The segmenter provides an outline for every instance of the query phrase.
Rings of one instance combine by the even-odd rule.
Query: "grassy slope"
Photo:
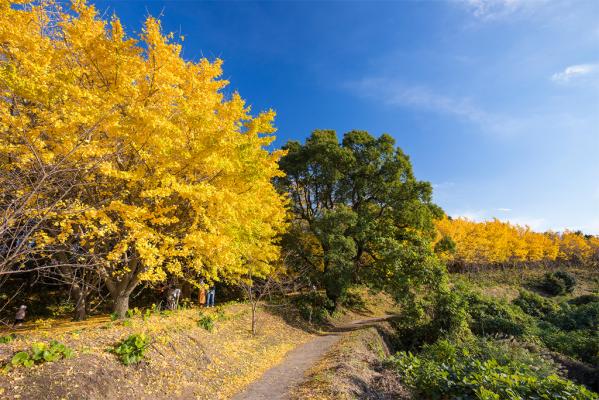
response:
[[[167,316],[153,315],[145,321],[139,317],[132,318],[126,322],[112,321],[107,316],[91,318],[82,322],[49,319],[34,321],[18,331],[18,339],[8,344],[0,344],[0,365],[7,363],[15,352],[28,349],[34,341],[47,342],[54,339],[64,342],[76,352],[74,358],[39,365],[29,369],[21,367],[0,376],[0,398],[55,399],[183,399],[226,399],[260,376],[266,370],[281,361],[287,352],[299,344],[311,339],[318,326],[311,326],[297,317],[294,310],[274,308],[278,313],[261,311],[259,315],[259,334],[255,337],[250,334],[250,307],[244,304],[234,304],[223,307],[225,318],[217,321],[211,333],[198,326],[199,309],[180,310]],[[153,340],[147,352],[147,359],[137,366],[124,366],[107,349],[131,333],[147,333]],[[363,290],[358,290],[366,301],[359,306],[337,312],[331,322],[341,322],[373,316],[379,316],[393,310],[390,300],[384,295],[372,295]]]
[[[471,287],[485,295],[495,297],[510,302],[517,297],[521,289],[526,289],[539,293],[544,296],[545,294],[539,291],[536,284],[542,280],[544,274],[550,271],[555,271],[559,269],[516,269],[494,270],[474,273],[460,274],[451,274],[453,283],[464,282]],[[597,367],[577,360],[572,357],[547,349],[545,345],[527,343],[526,347],[556,362],[562,376],[580,383],[584,383],[596,391],[597,374]],[[571,267],[562,269],[575,275],[577,282],[573,292],[559,296],[549,297],[556,303],[563,302],[579,296],[591,294],[599,294],[599,269],[596,265],[587,267]]]
[[[484,272],[457,274],[451,274],[452,282],[464,281],[469,283],[474,287],[479,288],[481,292],[487,295],[504,299],[510,301],[517,297],[521,288],[535,289],[530,285],[542,279],[543,275],[550,270],[537,268],[531,269],[515,269],[495,270],[491,270]],[[555,301],[559,301],[566,298],[599,292],[599,269],[590,268],[566,268],[565,270],[574,274],[577,279],[577,284],[573,293],[565,296],[554,297]]]
[[[228,398],[282,359],[287,351],[311,338],[311,334],[279,316],[263,312],[260,315],[260,333],[255,337],[250,334],[250,314],[248,305],[233,305],[225,307],[225,317],[216,323],[212,333],[197,326],[198,309],[181,310],[168,316],[152,316],[145,322],[139,317],[130,319],[130,323],[112,322],[107,318],[97,318],[77,323],[69,322],[50,327],[19,331],[19,338],[9,344],[0,344],[0,363],[5,364],[15,352],[28,348],[32,342],[56,339],[70,346],[76,353],[74,358],[44,364],[28,369],[22,367],[0,376],[0,398],[55,399],[118,399],[141,398],[149,399],[176,398],[222,399]],[[147,360],[136,366],[125,367],[106,349],[130,334],[144,332],[152,337],[153,342],[147,353]]]
[[[294,392],[294,400],[316,399],[320,400],[365,399],[411,399],[409,392],[401,386],[398,376],[381,367],[385,351],[384,343],[376,328],[356,331],[344,337],[309,373],[308,380]],[[540,279],[546,270],[537,269],[519,270],[510,269],[466,274],[452,274],[452,282],[465,281],[485,294],[510,301],[517,297],[520,289],[528,287],[530,290],[532,284]],[[589,268],[567,269],[576,275],[578,283],[574,292],[570,295],[554,298],[556,301],[589,293],[599,292],[599,272]]]

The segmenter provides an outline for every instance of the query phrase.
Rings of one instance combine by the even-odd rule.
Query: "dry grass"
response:
[[[341,308],[333,314],[331,321],[336,324],[341,324],[357,320],[364,318],[379,317],[391,314],[397,314],[400,310],[389,295],[383,292],[374,293],[365,287],[354,287],[349,290],[350,297],[359,300],[353,305],[348,305]]]
[[[492,270],[480,272],[462,273],[455,273],[450,275],[454,283],[465,282],[474,288],[478,288],[481,293],[510,301],[519,296],[519,290],[523,288],[534,289],[534,284],[542,279],[544,274],[549,271],[553,271],[553,269],[532,268],[528,269],[517,269],[496,270]],[[577,279],[577,284],[572,294],[567,297],[578,296],[593,293],[599,293],[599,270],[595,267],[572,267],[563,269],[575,275]]]
[[[19,332],[19,338],[8,344],[0,345],[0,363],[7,363],[15,352],[30,347],[32,342],[57,339],[75,350],[75,357],[30,368],[19,368],[0,376],[0,398],[47,399],[178,399],[226,399],[260,376],[264,371],[282,360],[289,350],[311,338],[311,334],[272,314],[262,312],[259,335],[251,336],[249,305],[237,304],[224,308],[224,317],[217,321],[211,333],[198,326],[199,309],[181,310],[166,316],[154,315],[145,320],[137,316],[125,322],[112,322],[108,317],[98,317],[82,322],[54,321],[40,321],[35,328],[27,327]],[[107,349],[131,333],[147,333],[153,341],[147,353],[147,359],[136,366],[124,367]]]
[[[45,399],[191,399],[227,399],[261,376],[263,372],[281,361],[287,352],[313,336],[292,309],[280,310],[274,313],[263,310],[259,315],[259,334],[252,337],[250,330],[250,307],[244,304],[233,304],[222,308],[221,319],[216,321],[214,329],[211,333],[198,326],[200,309],[179,310],[168,315],[153,315],[146,319],[137,316],[124,321],[111,321],[108,316],[93,317],[85,321],[75,322],[63,319],[48,319],[32,321],[19,329],[17,339],[8,344],[0,344],[0,366],[7,363],[16,352],[30,348],[32,342],[48,342],[54,339],[66,344],[75,351],[75,357],[29,368],[21,367],[0,375],[0,398]],[[362,300],[357,306],[337,312],[332,319],[335,323],[375,316],[382,316],[394,310],[392,300],[383,294],[373,294],[362,288],[353,291]],[[151,337],[152,343],[147,352],[147,358],[136,366],[123,366],[109,350],[114,344],[134,333],[144,333]],[[203,311],[217,317],[216,310]]]

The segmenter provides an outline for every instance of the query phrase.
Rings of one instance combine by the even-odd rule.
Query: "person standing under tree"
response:
[[[23,324],[26,314],[26,312],[27,306],[23,305],[21,305],[17,311],[15,316],[15,320],[13,326],[19,326]]]
[[[201,279],[199,288],[198,297],[198,304],[200,307],[205,305],[206,303],[206,286],[204,282],[204,279]]]
[[[214,307],[215,299],[215,290],[214,286],[210,287],[209,288],[207,294],[207,302],[206,307]]]

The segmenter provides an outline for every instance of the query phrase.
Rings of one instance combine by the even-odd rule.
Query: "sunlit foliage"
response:
[[[140,281],[161,282],[169,275],[192,278],[200,274],[210,281],[242,275],[251,263],[263,274],[268,272],[268,263],[278,258],[278,249],[273,239],[284,228],[284,202],[271,185],[272,178],[280,174],[277,163],[281,154],[264,149],[273,141],[273,110],[254,116],[237,92],[227,97],[223,92],[228,82],[221,78],[221,60],[190,62],[181,57],[181,45],[172,34],[163,34],[159,20],[148,18],[138,38],[128,37],[117,17],[106,22],[93,7],[76,0],[69,11],[49,2],[35,3],[0,0],[0,170],[16,175],[37,171],[42,174],[60,165],[81,173],[64,176],[71,181],[67,189],[47,193],[61,196],[60,204],[39,209],[44,192],[32,198],[33,204],[22,204],[27,213],[7,216],[11,226],[43,220],[32,234],[38,247],[64,250],[68,265],[86,259],[104,279],[121,314],[126,309],[128,296]],[[14,193],[1,184],[0,197],[9,199]],[[37,188],[24,186],[19,196],[34,192]]]
[[[465,265],[513,264],[518,263],[549,263],[557,260],[575,263],[585,263],[596,259],[599,254],[599,237],[583,234],[579,232],[566,231],[562,233],[547,232],[543,233],[536,232],[525,226],[515,225],[495,219],[491,221],[476,222],[461,218],[454,219],[445,218],[436,222],[438,233],[438,242],[448,237],[456,244],[452,251],[440,252],[441,256],[451,263]]]

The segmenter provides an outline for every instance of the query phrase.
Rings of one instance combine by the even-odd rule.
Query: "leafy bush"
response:
[[[221,321],[225,321],[229,319],[229,316],[227,316],[225,308],[221,305],[217,306],[216,306],[215,310],[216,316],[216,320]]]
[[[395,341],[399,348],[412,350],[419,349],[424,345],[433,343],[439,339],[457,336],[471,336],[467,322],[468,318],[466,298],[461,290],[441,291],[428,303],[416,303],[404,309],[402,320],[391,321],[396,330]]]
[[[145,352],[150,343],[150,338],[141,332],[140,334],[133,334],[121,342],[112,349],[112,352],[116,354],[121,362],[125,365],[137,364],[144,358]]]
[[[60,303],[47,306],[47,309],[50,313],[52,317],[58,317],[66,315],[71,314],[75,311],[75,305],[71,302],[63,299]]]
[[[521,290],[518,297],[512,303],[518,306],[527,314],[538,318],[542,318],[553,312],[557,311],[559,308],[556,303],[533,292],[525,290]]]
[[[534,321],[518,307],[509,304],[504,301],[481,295],[477,293],[469,293],[466,295],[469,306],[468,309],[470,316],[470,327],[473,333],[480,335],[511,336],[521,336],[532,333],[534,326]]]
[[[478,347],[475,343],[469,342],[464,345],[457,345],[446,340],[441,340],[434,344],[424,347],[422,353],[417,356],[411,353],[401,352],[390,358],[388,365],[401,375],[403,382],[414,389],[420,396],[430,399],[510,399],[569,399],[574,400],[599,399],[596,394],[581,386],[552,374],[548,374],[532,367],[528,363],[515,360],[511,357],[497,359],[490,356],[489,348],[494,346],[487,344]]]
[[[576,284],[576,279],[574,275],[565,271],[557,271],[555,272],[549,272],[545,274],[543,279],[539,285],[542,290],[549,294],[554,296],[572,292]]]
[[[599,333],[595,330],[584,330],[564,331],[547,322],[541,322],[540,327],[539,334],[542,341],[549,349],[595,365],[599,368]]]
[[[362,297],[359,292],[354,291],[350,289],[342,295],[339,300],[340,304],[344,307],[348,309],[359,310],[366,310],[366,303]]]
[[[546,320],[563,330],[567,331],[588,329],[597,331],[599,328],[599,302],[591,302],[578,306],[571,306],[567,303],[563,303],[560,309],[547,316]]]
[[[298,295],[294,298],[294,302],[302,318],[310,322],[320,323],[324,323],[330,315],[329,314],[328,310],[333,308],[334,306],[333,302],[324,295],[317,292],[310,292],[310,293]]]
[[[198,326],[210,332],[214,329],[214,323],[216,318],[214,316],[206,314],[201,314],[198,322]]]
[[[589,294],[585,295],[582,295],[575,298],[569,300],[568,302],[569,304],[578,306],[587,304],[597,302],[599,303],[599,295],[593,294]]]
[[[10,364],[13,367],[21,366],[30,367],[36,364],[40,364],[44,362],[53,362],[63,358],[69,358],[73,356],[73,351],[63,344],[53,340],[48,344],[39,342],[37,343],[33,343],[30,351],[21,351],[15,354],[12,358]]]
[[[142,312],[138,307],[134,307],[136,308],[126,310],[126,314],[127,318],[133,318],[138,316],[140,317],[142,316]]]
[[[557,278],[562,280],[564,283],[566,290],[566,292],[571,293],[576,285],[577,281],[575,276],[571,273],[564,271],[557,271],[554,273]]]

